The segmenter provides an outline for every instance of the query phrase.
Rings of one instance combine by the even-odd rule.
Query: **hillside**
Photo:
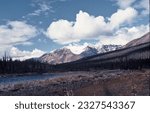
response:
[[[66,48],[62,48],[62,49],[55,50],[54,52],[45,54],[38,59],[39,61],[45,63],[45,62],[51,64],[57,64],[69,62],[77,60],[81,58],[81,56],[79,55],[73,54],[70,50]]]
[[[145,43],[150,42],[150,32],[146,34],[140,38],[133,40],[132,41],[128,43],[124,46],[125,48],[134,46]]]
[[[91,46],[87,45],[84,49],[83,47],[80,54],[78,54],[74,53],[71,48],[67,47],[62,48],[58,49],[55,50],[50,53],[47,53],[43,55],[39,58],[38,57],[38,61],[45,63],[52,64],[59,64],[71,62],[76,61],[82,59],[82,60],[85,59],[89,58],[89,60],[93,60],[91,59],[92,57],[94,61],[95,60],[106,58],[105,59],[114,57],[118,57],[126,54],[131,53],[135,50],[136,50],[141,47],[139,46],[138,48],[137,46],[145,43],[149,43],[150,41],[150,32],[143,36],[132,41],[123,46],[119,45],[109,45],[95,46]]]
[[[47,53],[43,55],[39,58],[38,57],[38,61],[42,62],[43,63],[54,64],[58,64],[70,62],[78,60],[82,58],[83,58],[91,56],[96,55],[99,53],[103,53],[116,50],[122,47],[119,45],[104,45],[101,47],[94,47],[87,45],[87,46],[83,48],[82,52],[79,54],[75,54],[72,50],[71,52],[71,48],[67,47],[62,47],[64,48],[57,49],[49,53]]]
[[[146,43],[140,42],[137,39],[136,41],[133,41],[129,42],[129,44],[135,42],[135,43],[137,44],[135,46],[127,47],[125,47],[121,49],[104,53],[100,53],[100,54],[84,58],[74,62],[57,65],[54,69],[59,70],[59,69],[62,70],[81,70],[98,69],[137,69],[146,68],[150,68],[150,41],[148,40],[147,39]],[[139,40],[146,39],[150,35],[143,35]],[[140,43],[137,43],[136,42],[138,42]]]

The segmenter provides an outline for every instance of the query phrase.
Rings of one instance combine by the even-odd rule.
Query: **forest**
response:
[[[17,74],[32,73],[44,73],[48,71],[49,69],[50,71],[50,67],[49,65],[44,63],[40,63],[39,61],[33,60],[26,60],[24,61],[14,60],[13,61],[11,57],[6,56],[6,53],[5,56],[1,59],[0,60],[0,74]]]

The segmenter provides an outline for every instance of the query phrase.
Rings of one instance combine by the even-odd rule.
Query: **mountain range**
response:
[[[84,58],[77,60],[72,62],[55,65],[52,67],[53,71],[84,71],[104,69],[139,69],[150,68],[150,33],[147,34],[138,39],[136,39],[126,44],[126,45],[119,49],[114,51],[104,52],[106,53],[101,53]],[[144,40],[148,39],[147,40],[147,41]],[[140,43],[137,43],[138,42]],[[129,45],[131,46],[128,46]]]
[[[85,46],[81,52],[82,53],[77,54],[72,51],[71,48],[67,47],[64,47],[53,51],[49,53],[47,53],[38,58],[39,61],[45,63],[54,64],[58,64],[70,62],[78,60],[84,58],[95,55],[102,53],[104,53],[117,50],[122,48],[126,48],[138,45],[143,43],[150,42],[150,32],[146,34],[140,38],[130,41],[130,42],[123,46],[119,45],[109,45],[95,46],[91,46],[89,45]]]
[[[59,49],[56,50],[50,53],[47,53],[41,56],[38,60],[41,62],[52,64],[57,64],[69,62],[78,60],[79,59],[90,56],[95,55],[99,53],[102,53],[116,50],[122,47],[121,45],[104,45],[100,48],[101,47],[95,47],[87,45],[82,51],[80,54],[76,54],[72,52],[70,48],[66,47]]]

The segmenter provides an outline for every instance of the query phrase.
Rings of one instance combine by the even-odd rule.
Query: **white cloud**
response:
[[[139,1],[140,2],[136,5],[134,6],[137,8],[142,9],[142,10],[141,14],[144,15],[148,15],[149,13],[150,7],[149,9],[150,5],[150,1],[148,0],[143,0]]]
[[[137,12],[134,8],[128,7],[127,9],[123,10],[120,9],[109,18],[110,24],[108,27],[110,28],[111,26],[114,30],[114,28],[119,27],[121,26],[119,25],[122,25],[124,23],[131,23],[133,19],[137,16]]]
[[[137,0],[114,0],[116,1],[118,6],[122,9],[124,9],[129,7]]]
[[[76,21],[74,25],[73,27],[72,25],[74,32],[73,30],[74,34],[73,33],[74,37],[84,38],[87,37],[85,38],[96,37],[100,32],[104,31],[102,30],[103,28],[103,26],[104,28],[106,24],[103,16],[94,17],[94,16],[88,14],[88,13],[81,11],[76,15]]]
[[[53,3],[58,2],[64,2],[67,0],[32,0],[31,6],[35,8],[35,10],[27,15],[22,17],[25,18],[29,16],[39,16],[45,14],[43,15],[48,15],[50,13],[54,13],[55,12],[53,7]]]
[[[149,25],[139,25],[141,26],[129,27],[122,28],[116,31],[113,35],[113,36],[102,35],[100,36],[99,37],[100,40],[98,42],[93,44],[89,43],[80,44],[76,43],[70,44],[66,46],[63,47],[66,48],[67,48],[71,50],[74,54],[78,54],[82,53],[87,46],[93,47],[96,48],[101,48],[103,44],[104,45],[114,44],[117,45],[124,45],[130,41],[135,40],[133,39],[139,38],[144,35],[148,32],[149,32]]]
[[[37,9],[33,11],[33,12],[28,14],[28,16],[40,16],[41,14],[45,14],[46,16],[47,12],[55,12],[52,10],[52,6],[51,5],[50,6],[51,2],[41,1],[35,1],[35,4],[33,6],[35,7],[36,5]]]
[[[31,58],[35,58],[39,57],[45,53],[45,52],[38,49],[35,49],[31,51],[22,51],[15,47],[12,47],[9,52],[9,54],[13,59],[14,60],[18,59],[22,61],[23,60],[30,59]]]
[[[134,8],[142,10],[141,12],[140,10],[141,15],[144,16],[149,14],[149,10],[150,2],[149,0],[112,0],[117,2],[115,3],[120,7],[118,8],[124,9],[130,7],[134,7]]]
[[[15,45],[23,44],[27,45],[28,44],[32,44],[27,40],[29,40],[37,35],[37,31],[35,27],[31,25],[27,24],[25,23],[27,22],[19,21],[10,21],[5,25],[0,25],[0,46],[1,44],[0,48],[0,52],[3,52],[9,48],[10,48]]]
[[[119,29],[118,31],[113,34],[113,36],[104,36],[106,35],[100,36],[100,42],[104,44],[113,44],[124,45],[130,41],[134,39],[139,38],[149,32],[149,25],[142,25],[138,26],[132,27],[127,27]]]
[[[89,43],[86,43],[82,44],[70,44],[64,47],[70,49],[72,53],[77,54],[78,54],[82,53],[87,46],[94,47],[94,45]]]
[[[60,20],[56,22],[52,22],[52,23],[47,30],[47,36],[51,38],[54,42],[56,42],[64,44],[68,43],[75,42],[79,41],[79,39],[73,37],[73,30],[72,25],[73,27],[73,22],[70,22],[66,20]]]
[[[120,27],[121,25],[126,24],[132,21],[137,15],[137,11],[133,8],[129,8],[131,7],[128,8],[124,10],[121,9],[119,10],[110,17],[109,20],[104,20],[106,19],[102,16],[100,16],[96,17],[88,14],[88,13],[81,11],[76,15],[76,20],[75,22],[71,22],[67,20],[60,20],[52,22],[48,28],[46,33],[48,37],[54,41],[55,42],[62,44],[66,44],[74,42],[78,42],[81,40],[89,39],[93,38],[92,39],[96,38],[101,35],[104,34],[112,32],[116,29]],[[106,22],[107,21],[109,22]]]

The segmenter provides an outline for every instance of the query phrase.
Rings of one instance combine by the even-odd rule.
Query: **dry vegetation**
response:
[[[128,70],[112,70],[94,71],[84,72],[86,71],[70,72],[64,72],[62,77],[55,78],[51,78],[46,80],[37,80],[25,82],[6,84],[0,84],[0,95],[40,95],[44,96],[47,95],[47,96],[51,95],[72,96],[72,95],[77,96],[84,95],[82,96],[89,95],[103,96],[110,95],[120,96],[127,95],[142,95],[146,96],[150,95],[150,70],[146,69],[148,70],[132,70],[134,71]]]

